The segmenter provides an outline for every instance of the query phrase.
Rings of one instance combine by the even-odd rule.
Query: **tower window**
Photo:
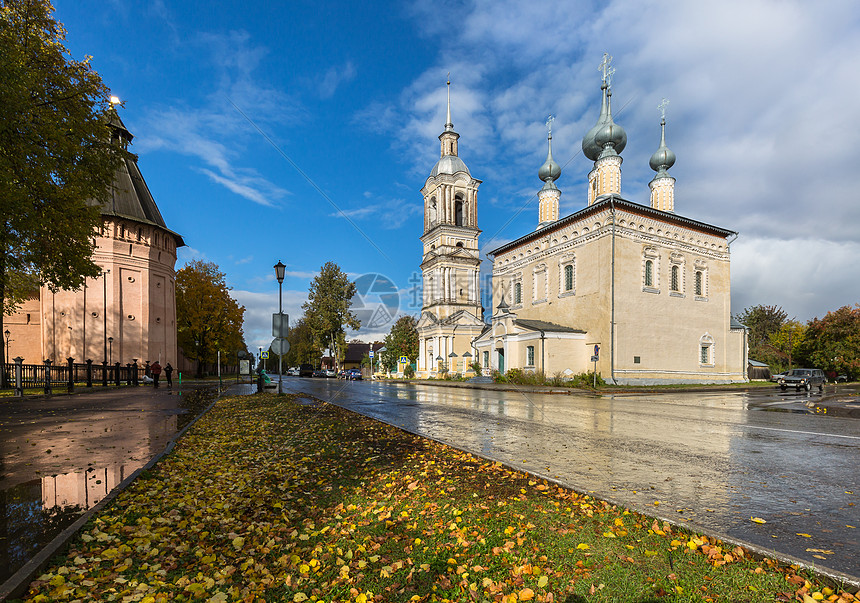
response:
[[[645,287],[653,287],[653,261],[649,259],[645,263]]]
[[[703,292],[703,278],[702,271],[696,271],[695,276],[695,295],[702,296]]]
[[[455,201],[455,226],[463,226],[463,220],[464,218],[463,213],[464,205],[463,201],[459,199]]]
[[[671,290],[677,292],[679,291],[679,266],[673,265],[671,269]]]
[[[522,283],[517,281],[514,285],[514,289],[513,300],[514,304],[522,304]]]
[[[569,291],[573,290],[573,265],[566,265],[564,268],[564,290]]]

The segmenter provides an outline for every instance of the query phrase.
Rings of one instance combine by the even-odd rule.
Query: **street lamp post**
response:
[[[282,285],[285,274],[285,266],[280,260],[274,267],[276,276],[279,286],[279,310],[278,333],[278,339],[281,340],[283,335],[282,296]],[[280,395],[282,392],[282,355],[283,347],[279,347],[279,369],[278,392]],[[281,341],[278,346],[282,346]]]
[[[9,359],[9,342],[11,333],[8,328],[4,332],[6,345],[5,350],[4,363],[2,367],[0,367],[0,374],[2,374],[2,387],[7,387],[6,364],[10,364]]]
[[[377,357],[378,355],[377,365],[379,369],[379,370],[381,374],[381,364],[382,354],[387,351],[387,347],[383,346],[376,351]]]
[[[112,364],[112,345],[113,337],[108,337],[107,339],[109,346],[109,353],[108,351],[109,357],[109,364]]]

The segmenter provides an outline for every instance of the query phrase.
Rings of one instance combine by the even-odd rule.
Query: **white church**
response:
[[[649,162],[656,174],[650,183],[651,198],[643,205],[622,196],[622,155],[628,135],[612,118],[611,68],[606,56],[603,63],[602,102],[597,123],[582,137],[582,153],[592,161],[584,207],[568,216],[559,217],[561,168],[553,159],[550,129],[547,158],[541,169],[537,228],[486,254],[492,261],[492,313],[485,317],[480,299],[477,191],[479,184],[458,154],[458,134],[453,130],[449,92],[446,128],[440,136],[442,154],[421,191],[424,198],[423,275],[423,306],[418,325],[420,348],[417,373],[424,377],[438,376],[443,368],[462,373],[472,360],[484,368],[504,372],[513,368],[553,375],[572,375],[596,369],[607,382],[621,384],[728,383],[747,381],[747,341],[745,328],[732,319],[730,303],[730,244],[737,232],[680,215],[675,210],[674,179],[668,172],[676,158],[665,142],[665,104],[659,145]]]

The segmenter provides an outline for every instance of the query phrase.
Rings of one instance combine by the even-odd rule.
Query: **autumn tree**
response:
[[[73,60],[64,45],[65,30],[54,18],[49,0],[0,0],[0,206],[0,333],[3,329],[3,316],[11,313],[25,297],[44,284],[52,290],[80,288],[88,277],[96,277],[101,270],[92,260],[93,232],[100,219],[99,204],[109,199],[109,187],[125,151],[111,143],[108,123],[112,110],[108,90],[87,59]],[[0,345],[0,362],[5,351]]]
[[[320,273],[313,279],[309,289],[308,300],[303,306],[306,321],[321,352],[327,347],[339,360],[345,352],[345,328],[358,329],[361,321],[350,310],[351,301],[356,292],[355,285],[336,263],[328,262],[321,267]]]
[[[386,370],[391,371],[396,370],[398,361],[401,356],[406,356],[412,361],[417,360],[419,349],[419,337],[416,327],[417,321],[413,316],[403,315],[396,320],[384,341],[385,352],[382,353],[382,363]]]
[[[176,303],[178,344],[185,356],[197,363],[196,376],[202,377],[204,364],[215,362],[219,350],[223,353],[234,355],[241,350],[246,350],[242,328],[245,308],[237,303],[229,294],[230,289],[225,282],[225,276],[216,264],[210,262],[192,261],[176,273]]]
[[[290,349],[284,356],[284,361],[287,366],[294,366],[304,364],[317,364],[319,360],[319,350],[314,341],[314,336],[306,319],[302,315],[291,327],[287,339],[290,344]]]
[[[734,317],[748,328],[749,338],[749,357],[773,366],[781,366],[786,363],[784,356],[771,342],[771,338],[774,334],[778,333],[787,320],[787,313],[779,306],[756,305],[746,309]]]
[[[860,376],[860,304],[853,306],[845,306],[827,313],[823,319],[814,318],[807,324],[805,336],[799,348],[798,352],[806,366],[822,369],[831,374],[846,374],[852,381]]]
[[[778,331],[770,336],[769,342],[776,353],[781,354],[782,358],[785,362],[776,366],[772,366],[771,369],[792,368],[798,359],[798,353],[805,338],[806,325],[796,320],[788,320],[782,325]]]

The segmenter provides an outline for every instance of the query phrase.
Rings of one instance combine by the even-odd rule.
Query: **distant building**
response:
[[[137,156],[131,156],[117,171],[110,200],[101,206],[102,223],[95,236],[96,249],[92,260],[104,270],[101,276],[87,281],[81,290],[53,292],[44,287],[3,322],[10,332],[10,357],[22,356],[26,363],[39,363],[46,359],[62,364],[69,356],[82,363],[91,358],[96,364],[106,360],[126,364],[135,361],[178,362],[176,331],[175,274],[176,249],[185,245],[182,237],[167,227],[137,165]],[[133,137],[115,111],[109,124],[112,138],[117,145],[127,148]]]
[[[539,192],[538,229],[488,253],[493,259],[493,314],[489,324],[473,342],[480,363],[502,372],[514,368],[551,374],[571,375],[595,369],[608,381],[631,384],[746,382],[747,348],[745,328],[732,321],[730,309],[730,243],[736,232],[675,214],[674,180],[667,171],[675,162],[675,154],[665,144],[665,111],[661,122],[661,143],[649,162],[656,174],[650,184],[651,196],[649,204],[634,203],[621,196],[621,155],[627,141],[626,131],[612,120],[610,70],[604,69],[602,109],[596,125],[583,137],[582,152],[595,163],[588,177],[587,206],[573,214],[559,218],[560,191],[555,183],[562,172],[552,156],[550,128],[547,159],[538,172],[545,185]]]

